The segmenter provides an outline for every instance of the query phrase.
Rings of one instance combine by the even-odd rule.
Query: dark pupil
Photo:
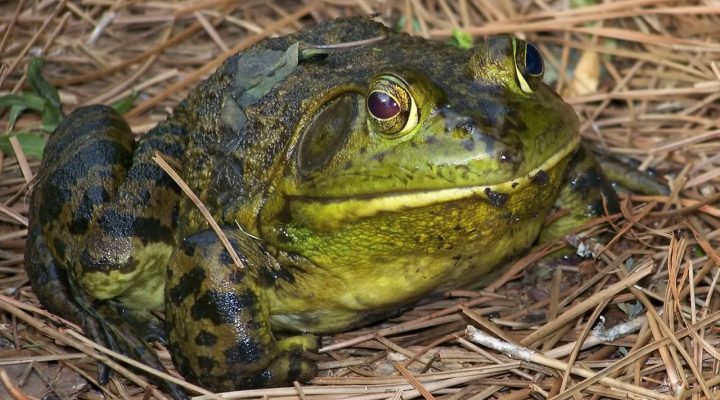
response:
[[[394,99],[386,93],[380,92],[372,92],[368,98],[368,109],[373,115],[375,117],[379,119],[388,119],[400,114],[400,107]]]
[[[525,71],[529,74],[535,76],[539,75],[543,73],[543,64],[542,57],[537,48],[533,44],[528,43],[526,48]]]

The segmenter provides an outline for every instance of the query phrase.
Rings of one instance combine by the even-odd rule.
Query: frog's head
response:
[[[290,243],[305,242],[316,235],[332,235],[350,225],[383,231],[384,240],[431,235],[442,236],[447,246],[447,232],[453,230],[469,231],[471,226],[493,226],[495,220],[525,218],[530,215],[542,219],[556,195],[568,155],[578,147],[579,139],[577,118],[571,107],[542,82],[544,63],[538,49],[530,43],[507,36],[492,37],[469,51],[404,38],[404,48],[378,45],[364,54],[372,60],[341,68],[345,80],[306,102],[308,111],[297,126],[295,141],[288,152],[287,162],[267,208],[273,216],[269,224],[280,238]],[[327,71],[327,81],[337,81],[333,71]],[[352,229],[361,238],[368,234]],[[456,241],[467,240],[457,234]]]

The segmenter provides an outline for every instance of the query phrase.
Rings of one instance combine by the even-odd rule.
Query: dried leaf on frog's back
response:
[[[242,55],[238,60],[233,91],[234,98],[242,109],[253,104],[263,97],[276,85],[292,73],[298,64],[298,53],[299,43],[295,42],[285,52],[265,49],[249,50]]]
[[[298,50],[299,44],[296,42],[285,51],[262,49],[250,49],[241,54],[238,58],[235,65],[231,64],[227,66],[235,69],[229,73],[235,77],[231,95],[232,100],[227,99],[224,104],[222,112],[222,117],[225,124],[236,132],[241,130],[247,121],[244,108],[255,103],[264,96],[276,85],[282,81],[293,72],[298,63]]]

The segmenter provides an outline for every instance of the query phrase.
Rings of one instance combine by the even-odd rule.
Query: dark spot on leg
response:
[[[169,289],[168,294],[168,300],[173,304],[177,305],[184,301],[185,298],[194,293],[198,293],[206,276],[203,267],[198,266],[184,274],[180,279],[177,285]]]
[[[198,365],[203,372],[208,373],[214,368],[216,363],[215,362],[212,358],[204,356],[200,356],[197,358],[198,364]]]
[[[227,250],[223,249],[220,253],[218,259],[219,257],[219,262],[224,265],[230,265],[234,264],[234,262]]]
[[[181,242],[180,246],[180,250],[188,257],[193,257],[195,256],[196,248],[196,244],[186,238]]]
[[[228,365],[245,365],[255,363],[263,359],[263,357],[267,357],[266,350],[263,345],[252,337],[255,332],[249,332],[247,336],[238,338],[236,342],[224,352],[227,364]]]
[[[203,319],[208,319],[216,325],[234,323],[237,313],[245,313],[249,315],[255,315],[256,309],[257,298],[254,294],[247,292],[243,293],[221,292],[210,290],[197,299],[190,309],[191,317],[196,321]]]
[[[549,177],[547,173],[543,170],[539,170],[536,175],[532,178],[532,183],[539,186],[545,186],[549,181]]]
[[[212,230],[207,230],[187,237],[183,240],[181,244],[181,248],[185,251],[185,247],[188,247],[188,252],[192,248],[198,247],[203,248],[211,247],[213,245],[219,240],[216,234]]]
[[[228,275],[228,278],[231,282],[235,284],[239,284],[243,282],[244,276],[244,271],[238,268],[234,268]]]
[[[289,361],[288,359],[289,364],[288,371],[288,381],[292,381],[296,380],[300,377],[302,370],[302,353],[299,351],[294,351],[288,355]]]
[[[291,271],[284,267],[280,266],[278,268],[274,268],[266,267],[260,269],[259,280],[260,284],[266,287],[270,287],[274,286],[277,280],[283,280],[287,282],[291,283],[295,282],[295,278]]]
[[[600,176],[597,171],[593,168],[574,175],[570,181],[571,190],[575,192],[579,192],[582,196],[586,196],[593,189],[599,187],[601,184],[601,180]]]
[[[502,193],[493,191],[489,188],[486,188],[484,192],[487,197],[490,204],[494,206],[499,208],[505,205],[509,198],[507,194]]]
[[[139,217],[129,213],[119,212],[115,210],[109,209],[102,214],[98,220],[99,225],[105,233],[112,237],[126,237],[137,236],[146,244],[149,242],[172,242],[173,238],[171,227],[164,225],[157,218]]]
[[[55,254],[57,259],[61,260],[65,260],[66,249],[66,245],[64,241],[59,238],[55,238],[53,241],[53,246],[56,254]]]
[[[198,346],[209,347],[214,346],[217,342],[217,336],[207,331],[202,331],[195,337],[195,342]]]
[[[89,226],[89,222],[87,219],[80,217],[76,214],[74,214],[73,218],[68,227],[69,232],[74,235],[81,235],[86,233]]]

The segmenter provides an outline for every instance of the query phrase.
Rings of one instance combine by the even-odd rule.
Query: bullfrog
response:
[[[318,347],[317,336],[354,328],[398,314],[429,294],[469,285],[538,242],[553,240],[617,205],[617,197],[581,140],[576,113],[543,81],[544,63],[537,46],[510,36],[491,37],[468,50],[395,32],[365,17],[335,20],[288,36],[268,39],[230,58],[173,110],[166,120],[136,140],[126,122],[108,106],[79,107],[66,118],[49,139],[33,193],[26,265],[34,292],[49,310],[77,323],[96,340],[162,369],[148,341],[165,341],[178,371],[188,379],[213,390],[276,386],[311,379],[317,371],[311,355]],[[152,157],[157,154],[169,162],[218,223],[216,230]]]

